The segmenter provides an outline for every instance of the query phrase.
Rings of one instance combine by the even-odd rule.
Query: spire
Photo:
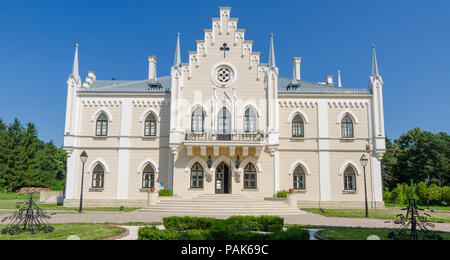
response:
[[[274,35],[272,32],[271,34],[270,46],[269,63],[269,68],[273,68],[276,67],[275,54],[274,50],[274,46],[273,39]]]
[[[180,42],[180,33],[178,33],[177,36],[177,42],[176,49],[175,53],[174,66],[179,66],[181,63],[181,59]]]
[[[374,78],[378,76],[379,76],[379,72],[378,67],[376,55],[375,45],[372,45],[373,51],[372,69],[372,77],[374,77]]]
[[[76,47],[74,60],[73,64],[73,68],[71,76],[72,75],[75,79],[79,79],[80,78],[79,73],[79,65],[78,54],[78,50],[79,44],[76,44],[75,47]]]
[[[338,87],[342,88],[340,87],[342,87],[341,76],[341,72],[342,71],[338,70]]]

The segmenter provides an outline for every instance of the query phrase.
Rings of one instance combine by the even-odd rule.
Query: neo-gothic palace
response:
[[[113,80],[97,80],[95,72],[89,72],[85,82],[80,81],[77,45],[72,73],[67,82],[68,88],[64,146],[68,154],[65,206],[74,206],[79,202],[83,164],[79,155],[85,150],[89,156],[84,168],[84,205],[99,206],[146,206],[148,189],[172,189],[177,198],[189,199],[208,194],[236,194],[257,200],[273,197],[278,191],[293,189],[300,207],[364,207],[365,187],[370,205],[383,206],[381,169],[380,160],[385,150],[385,138],[382,89],[383,81],[378,71],[375,49],[373,49],[373,66],[368,89],[351,89],[342,87],[340,73],[336,83],[327,75],[325,82],[312,82],[304,80],[301,74],[301,58],[293,57],[292,76],[283,77],[276,65],[275,47],[271,36],[268,64],[261,62],[261,54],[252,50],[253,41],[245,39],[245,29],[238,28],[238,19],[230,17],[231,8],[220,7],[220,18],[212,18],[212,29],[204,29],[204,39],[196,41],[197,50],[189,52],[189,62],[182,63],[180,52],[180,34],[177,40],[174,63],[168,76],[159,77],[156,73],[157,57],[148,56],[149,66],[148,79],[131,81]],[[364,153],[369,159],[367,167],[361,167],[360,158]],[[364,168],[367,178],[364,186]]]

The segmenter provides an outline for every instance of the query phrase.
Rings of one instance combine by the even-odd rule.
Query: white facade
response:
[[[362,207],[364,200],[363,168],[359,161],[363,153],[371,160],[366,168],[368,196],[372,206],[383,206],[380,159],[385,151],[385,140],[382,91],[383,81],[379,74],[374,47],[372,73],[368,89],[343,89],[339,74],[337,87],[330,76],[325,83],[315,83],[303,80],[301,73],[302,59],[294,57],[291,77],[281,77],[277,66],[272,33],[268,65],[260,63],[260,53],[252,50],[253,41],[245,40],[245,30],[237,28],[238,20],[230,17],[231,8],[220,7],[220,18],[212,18],[212,28],[204,30],[204,39],[197,41],[197,50],[189,53],[189,62],[181,63],[180,36],[178,34],[174,65],[169,76],[158,77],[156,73],[157,57],[149,56],[149,73],[146,80],[130,81],[98,81],[95,73],[91,71],[83,84],[78,71],[78,44],[76,50],[73,72],[67,81],[68,89],[64,146],[68,154],[68,163],[65,205],[77,204],[81,188],[82,165],[79,156],[85,150],[90,157],[85,165],[84,200],[90,206],[145,205],[148,189],[172,189],[178,197],[191,198],[199,195],[220,193],[241,194],[256,198],[273,197],[278,191],[294,189],[300,207]]]

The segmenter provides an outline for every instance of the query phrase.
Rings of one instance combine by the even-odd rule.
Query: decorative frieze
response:
[[[280,108],[313,108],[317,107],[317,102],[310,101],[292,100],[280,100],[279,102]]]
[[[328,102],[328,106],[331,108],[365,108],[368,106],[368,102],[354,101],[344,101],[340,102]]]
[[[122,103],[122,101],[120,100],[110,100],[94,99],[91,99],[87,100],[82,100],[81,102],[85,107],[89,106],[90,107],[119,107]]]

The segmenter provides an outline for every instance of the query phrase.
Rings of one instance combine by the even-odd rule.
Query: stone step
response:
[[[302,214],[302,212],[298,210],[287,210],[289,209],[281,210],[268,210],[246,209],[239,210],[221,209],[173,209],[162,207],[151,207],[149,208],[141,209],[140,212],[164,212],[182,214],[218,214],[241,215],[275,215],[298,214]]]

